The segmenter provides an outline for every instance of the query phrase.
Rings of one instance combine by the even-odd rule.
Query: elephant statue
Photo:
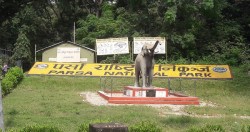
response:
[[[139,87],[139,79],[141,76],[142,80],[142,86],[143,88],[150,87],[148,88],[152,87],[153,72],[154,66],[154,51],[156,48],[159,42],[158,40],[157,40],[154,45],[146,44],[144,44],[141,51],[137,56],[135,60],[135,87]]]

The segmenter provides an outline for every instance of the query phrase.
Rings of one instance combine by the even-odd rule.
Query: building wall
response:
[[[45,62],[56,62],[57,54],[57,48],[60,47],[66,47],[71,48],[78,47],[78,46],[70,44],[71,43],[65,43],[58,45],[54,47],[50,48],[46,50],[42,53],[42,61]],[[81,63],[94,63],[94,52],[91,51],[84,48],[80,47],[80,58],[84,60],[85,60],[87,59],[88,60]]]

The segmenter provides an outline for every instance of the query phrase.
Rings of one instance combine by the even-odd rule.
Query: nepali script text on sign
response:
[[[99,63],[93,64],[71,63],[58,63],[40,62],[36,62],[32,68],[30,70],[28,74],[31,75],[58,75],[81,76],[115,76],[130,77],[134,77],[134,64],[97,64]],[[161,64],[159,65],[155,65],[154,70],[154,77],[158,77],[181,78],[196,78],[217,79],[231,79],[232,77],[230,69],[228,65],[173,65]]]

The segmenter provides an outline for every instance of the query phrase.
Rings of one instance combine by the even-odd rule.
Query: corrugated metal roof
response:
[[[46,47],[36,51],[37,52],[43,51],[50,48],[54,47],[61,44],[67,43],[78,46],[93,52],[97,52],[96,51],[90,48],[77,44],[70,41],[66,41],[68,42],[62,42],[56,43],[52,45]]]

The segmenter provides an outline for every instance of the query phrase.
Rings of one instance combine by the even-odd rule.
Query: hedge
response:
[[[8,94],[16,87],[18,83],[20,83],[24,76],[23,70],[21,68],[17,67],[14,67],[10,68],[3,78],[2,81],[1,86],[2,84],[2,94],[3,96]]]

